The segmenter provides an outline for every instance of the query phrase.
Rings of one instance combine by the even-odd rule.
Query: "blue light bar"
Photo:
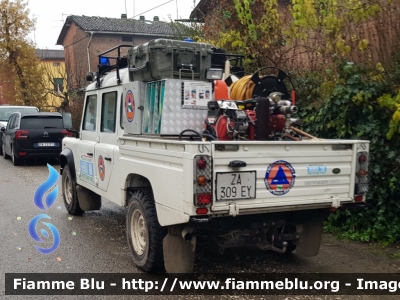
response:
[[[99,60],[99,64],[103,66],[110,66],[110,62],[108,58],[104,57],[100,57]]]

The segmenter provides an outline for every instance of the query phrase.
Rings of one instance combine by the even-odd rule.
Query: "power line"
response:
[[[145,13],[153,10],[164,5],[173,1],[174,0],[170,0],[170,1],[164,3],[151,9],[141,13],[132,17],[133,18],[134,18],[141,15]]]

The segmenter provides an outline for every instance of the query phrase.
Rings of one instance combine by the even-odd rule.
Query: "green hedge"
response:
[[[400,240],[400,143],[398,127],[400,116],[400,103],[398,93],[398,89],[400,85],[400,56],[396,56],[391,64],[385,68],[379,64],[375,70],[369,70],[356,65],[344,62],[339,63],[335,71],[327,70],[323,76],[317,73],[309,72],[295,78],[296,85],[298,89],[298,105],[300,109],[299,113],[305,124],[304,130],[316,136],[324,138],[361,139],[371,140],[369,173],[370,177],[370,191],[366,201],[372,204],[371,208],[354,211],[339,211],[331,215],[325,225],[327,231],[339,233],[342,237],[364,241],[377,241],[387,244]]]

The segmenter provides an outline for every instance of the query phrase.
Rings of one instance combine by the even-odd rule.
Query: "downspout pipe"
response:
[[[88,67],[90,73],[91,71],[90,57],[90,53],[89,50],[92,38],[93,38],[94,32],[90,31],[92,32],[89,32],[91,36],[88,43],[87,48],[88,63]]]

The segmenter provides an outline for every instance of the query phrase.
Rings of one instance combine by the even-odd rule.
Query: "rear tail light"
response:
[[[67,130],[62,130],[61,133],[66,137],[73,137],[72,132],[71,132]]]
[[[203,215],[208,213],[208,208],[204,207],[205,208],[198,208],[196,209],[196,213],[199,215]]]
[[[207,185],[207,179],[204,175],[200,175],[197,179],[197,182],[199,186],[203,186],[202,187]]]
[[[355,197],[355,202],[362,202],[364,198],[362,197],[364,196],[358,195],[356,196]]]
[[[358,155],[357,160],[356,172],[355,185],[355,194],[354,198],[355,202],[361,202],[365,200],[364,195],[366,195],[369,189],[369,176],[368,169],[369,159],[368,152],[360,152],[356,155]]]
[[[18,152],[18,155],[21,156],[26,156],[26,152]]]
[[[15,138],[18,139],[24,139],[28,138],[29,132],[30,131],[24,130],[17,130],[15,134]]]
[[[197,162],[197,167],[202,170],[206,168],[207,166],[207,162],[202,156]]]
[[[197,194],[197,206],[206,205],[211,204],[212,202],[212,197],[211,193],[205,193],[201,194]]]
[[[367,162],[368,159],[366,155],[362,154],[360,155],[359,155],[358,159],[359,163],[363,163]]]
[[[212,204],[212,168],[211,157],[207,156],[199,155],[194,157],[194,178],[193,182],[194,194],[194,205],[198,207],[196,211],[197,214],[208,214],[208,208],[206,208]]]

